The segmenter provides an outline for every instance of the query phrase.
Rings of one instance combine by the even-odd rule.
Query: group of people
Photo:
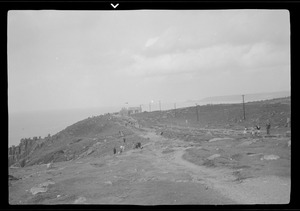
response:
[[[122,146],[120,146],[120,150],[118,153],[116,147],[113,148],[113,153],[116,154],[120,154],[125,150],[125,146],[120,145]]]
[[[260,126],[256,125],[256,126],[250,128],[250,134],[253,136],[260,135]],[[248,129],[249,128],[245,127],[243,132],[245,136],[248,132]]]
[[[135,144],[134,145],[134,149],[138,149],[138,148],[142,149],[144,147],[142,147],[140,142],[139,142]]]
[[[117,149],[115,146],[113,149],[113,153],[116,154],[121,154],[124,150],[125,152],[125,146],[122,145],[121,144],[120,149],[117,153]],[[133,144],[133,149],[137,149],[138,148],[142,149],[144,147],[142,147],[140,142],[136,143]],[[123,137],[123,141],[124,145],[126,144],[126,139],[127,138]],[[119,133],[121,136],[125,136],[124,135],[122,131],[119,131]]]
[[[260,130],[262,128],[258,125],[256,125],[250,129],[250,132],[252,136],[259,136],[260,134]],[[267,135],[270,135],[270,131],[271,125],[269,119],[266,124],[266,131]],[[244,133],[245,136],[248,132],[248,128],[246,126],[243,133]]]
[[[120,147],[120,151],[118,153],[116,147],[113,148],[113,153],[116,154],[121,154],[124,150],[125,152],[125,146],[121,145]],[[143,149],[143,148],[140,142],[136,143],[133,144],[133,149],[139,149],[137,148]]]

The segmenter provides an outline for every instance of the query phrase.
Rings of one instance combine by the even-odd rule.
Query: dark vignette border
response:
[[[50,1],[28,1],[13,0],[9,1],[0,1],[1,41],[1,72],[0,82],[2,92],[1,115],[3,121],[2,130],[6,136],[1,142],[3,152],[1,154],[3,163],[8,162],[7,150],[8,146],[8,71],[7,48],[7,31],[8,11],[13,10],[88,10],[111,11],[134,10],[212,10],[247,9],[271,9],[269,10],[283,9],[288,10],[290,14],[291,44],[291,97],[294,96],[291,106],[293,116],[291,119],[296,121],[292,124],[292,128],[297,128],[297,98],[296,96],[297,84],[298,60],[297,53],[300,37],[297,29],[300,24],[300,1],[126,1],[122,2],[114,1],[99,1],[93,0],[81,1],[83,0],[63,1],[56,0]],[[282,210],[300,210],[300,205],[298,183],[297,158],[298,158],[297,151],[299,143],[295,141],[292,148],[291,170],[292,174],[291,179],[291,199],[290,204],[284,205],[214,205],[210,206],[202,205],[197,206],[191,205],[167,206],[155,206],[151,207],[145,206],[121,205],[80,205],[76,206],[68,205],[57,205],[53,206],[39,205],[8,205],[8,179],[7,181],[8,169],[6,163],[4,166],[5,172],[2,173],[2,187],[6,190],[2,192],[4,196],[0,201],[0,210],[95,210],[116,210],[131,209],[172,209],[182,209],[197,210],[201,209],[218,210]],[[298,136],[295,130],[292,137],[296,141]],[[111,3],[115,5],[119,3],[117,8],[112,8]]]

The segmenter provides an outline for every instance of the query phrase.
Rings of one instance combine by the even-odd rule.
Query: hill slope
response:
[[[269,100],[245,103],[245,121],[243,118],[243,108],[242,104],[218,104],[198,106],[198,115],[199,121],[197,121],[197,110],[196,106],[165,111],[145,112],[133,115],[143,124],[148,126],[152,124],[175,125],[200,128],[202,127],[213,128],[237,128],[252,127],[257,124],[264,126],[267,120],[270,120],[272,128],[283,128],[286,126],[287,118],[290,118],[291,114],[290,96],[285,98],[281,98]]]
[[[290,98],[267,101],[247,103],[247,119],[239,121],[241,104],[207,106],[199,107],[200,121],[195,118],[195,107],[176,110],[176,116],[172,116],[175,111],[156,112],[135,114],[129,117],[117,115],[103,115],[83,120],[68,127],[59,133],[44,140],[35,140],[29,143],[22,142],[21,151],[26,153],[21,155],[25,168],[9,168],[9,204],[138,204],[147,205],[170,204],[288,204],[290,199],[291,146],[290,129],[285,127],[282,119],[290,115]],[[267,118],[271,119],[271,135],[267,135],[263,129],[260,135],[243,134],[243,126],[247,124],[251,125]],[[114,154],[112,148],[116,147],[119,153],[121,145],[125,147],[125,152]],[[40,143],[40,147],[27,153],[25,149],[32,149],[36,143]],[[132,146],[140,141],[143,148],[137,149]],[[229,110],[229,115],[224,115],[224,110]],[[50,162],[56,162],[52,165],[44,165]]]
[[[109,153],[114,146],[113,139],[121,143],[123,137],[118,131],[122,131],[124,136],[129,137],[133,135],[132,131],[122,125],[119,118],[116,118],[112,115],[107,114],[85,119],[70,126],[55,135],[42,139],[35,138],[33,139],[23,139],[18,146],[8,148],[9,166],[13,164],[23,166],[53,162],[67,161],[90,155],[104,156]],[[268,118],[271,121],[272,129],[278,129],[285,128],[287,118],[291,116],[290,101],[290,97],[263,101],[251,102],[245,104],[246,114],[246,120],[243,120],[243,112],[241,104],[223,104],[199,106],[198,111],[199,121],[197,121],[197,116],[196,107],[190,107],[173,110],[164,111],[144,112],[132,116],[142,125],[146,127],[156,125],[173,125],[198,128],[236,128],[240,129],[253,126],[257,124],[263,126]],[[135,140],[132,136],[131,140]]]
[[[98,155],[105,156],[108,152],[111,153],[111,149],[114,147],[112,140],[117,140],[122,141],[122,137],[118,131],[122,131],[123,135],[130,137],[133,133],[125,127],[120,125],[120,123],[110,114],[85,119],[74,124],[54,135],[43,139],[23,139],[18,146],[9,148],[9,166],[15,164],[19,166],[28,166],[30,165],[64,161],[75,159],[89,155]]]

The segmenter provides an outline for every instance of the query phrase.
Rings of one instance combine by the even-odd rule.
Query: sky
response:
[[[9,112],[16,112],[115,106],[124,106],[126,101],[130,106],[146,105],[150,102],[176,102],[199,99],[212,96],[267,92],[290,90],[290,23],[288,10],[146,10],[114,11],[75,11],[37,10],[15,11],[8,12],[8,102]]]

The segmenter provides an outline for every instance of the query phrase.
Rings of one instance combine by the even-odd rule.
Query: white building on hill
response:
[[[128,109],[126,108],[122,108],[120,112],[119,111],[120,115],[129,115],[137,113],[141,113],[142,111],[141,107],[129,107]]]

